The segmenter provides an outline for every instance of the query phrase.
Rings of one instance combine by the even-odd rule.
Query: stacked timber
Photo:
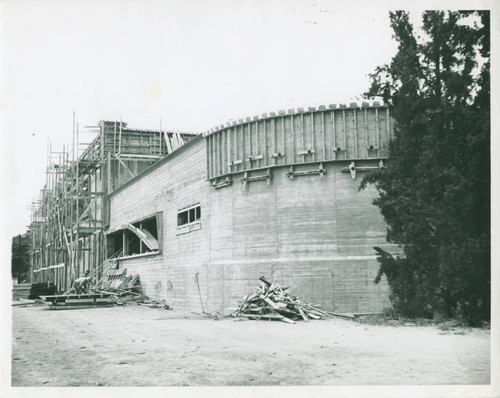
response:
[[[336,315],[322,310],[312,304],[308,304],[302,301],[296,296],[291,295],[288,291],[289,287],[282,288],[278,283],[271,283],[263,276],[258,279],[263,283],[255,291],[244,298],[238,309],[231,314],[234,317],[243,317],[258,320],[277,320],[293,324],[298,320],[303,320],[307,322],[311,319],[317,319],[330,318]]]
[[[29,283],[21,283],[13,286],[13,300],[26,299],[29,297],[31,289],[31,284]]]
[[[56,286],[54,284],[50,283],[43,282],[41,283],[35,283],[31,285],[30,293],[28,297],[28,299],[37,299],[41,298],[41,296],[51,295],[55,295],[57,290]]]

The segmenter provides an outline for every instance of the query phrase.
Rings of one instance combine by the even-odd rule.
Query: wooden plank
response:
[[[357,119],[357,115],[356,108],[353,108],[353,112],[354,132],[354,154],[355,158],[358,158],[358,132]]]
[[[304,127],[304,115],[302,112],[300,115],[301,131],[300,129],[301,135],[301,149],[304,149],[305,143],[305,139],[304,134],[305,136]],[[305,160],[305,155],[302,155],[302,162],[306,161]]]
[[[285,116],[282,116],[281,120],[282,122],[282,135],[281,133],[282,139],[282,153],[285,154],[286,154],[285,141]],[[285,163],[285,159],[283,156],[283,162],[281,163]]]
[[[366,136],[366,141],[367,153],[367,157],[370,157],[370,148],[369,150],[370,145],[370,141],[368,131],[367,113],[367,109],[365,108],[363,108],[364,127],[365,132]]]
[[[265,118],[262,123],[263,127],[264,147],[264,155],[265,153],[264,163],[266,166],[270,166],[270,161],[271,157],[268,150],[268,140],[266,124],[267,124],[267,120]]]
[[[309,310],[305,310],[305,312],[309,318],[316,319],[316,320],[321,319],[321,316],[317,315],[313,313]]]
[[[375,108],[375,114],[376,124],[375,122],[376,128],[376,136],[377,154],[379,158],[380,156],[380,139],[379,120],[379,115],[378,108]]]
[[[314,112],[312,112],[310,113],[311,121],[311,136],[312,134],[311,140],[312,148],[311,148],[313,152],[312,153],[312,160],[315,161],[315,151],[316,153],[315,140],[314,121]]]
[[[302,308],[300,306],[296,306],[296,307],[298,310],[300,314],[304,320],[304,321],[308,322],[309,320],[309,319]]]
[[[212,177],[210,169],[210,136],[207,136],[205,139],[206,156],[206,160],[207,178],[209,179]]]
[[[247,130],[249,146],[248,151],[248,158],[251,158],[253,154],[252,135],[251,126],[251,122],[248,122],[247,125],[248,126]],[[253,162],[249,161],[248,168],[251,169],[252,167],[252,163]]]
[[[255,128],[256,140],[256,144],[257,150],[253,152],[256,154],[259,154],[263,152],[261,151],[260,146],[260,139],[259,120],[255,121]],[[260,167],[261,164],[260,159],[256,161],[257,167]],[[254,158],[255,160],[255,157]]]
[[[347,158],[347,139],[346,122],[346,112],[344,108],[343,111],[342,115],[343,119],[343,131],[344,141],[345,149],[344,147],[345,153],[345,158]]]
[[[215,166],[215,175],[216,177],[220,175],[220,168],[219,161],[220,163],[219,155],[219,151],[220,147],[219,142],[220,137],[219,132],[216,132],[214,135],[214,146]]]
[[[277,140],[276,129],[275,118],[272,118],[271,121],[271,132],[273,139],[273,153],[279,152],[277,150]],[[273,158],[274,159],[274,163],[276,166],[277,162],[277,158]]]
[[[323,151],[323,160],[327,160],[326,153],[326,142],[325,125],[324,112],[321,112],[321,128],[323,143],[322,149]]]

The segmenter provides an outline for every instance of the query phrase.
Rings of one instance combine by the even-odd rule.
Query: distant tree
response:
[[[376,283],[384,273],[391,288],[391,299],[394,309],[405,316],[415,317],[420,316],[430,317],[438,312],[461,318],[473,326],[490,319],[490,47],[489,36],[490,26],[489,11],[460,11],[456,12],[428,11],[423,13],[420,37],[416,34],[405,11],[390,12],[390,23],[399,46],[391,63],[377,68],[371,76],[371,88],[365,95],[369,97],[381,96],[392,104],[395,121],[395,137],[391,143],[388,161],[385,168],[365,177],[360,188],[373,183],[380,194],[374,202],[380,209],[388,225],[387,241],[402,246],[404,255],[394,256],[376,247],[380,268]]]
[[[30,246],[30,238],[28,233],[24,234],[15,236],[12,239],[11,268],[12,277],[18,279],[18,282],[22,282],[22,280],[26,278],[26,275],[29,268],[29,264],[30,260],[29,256]]]

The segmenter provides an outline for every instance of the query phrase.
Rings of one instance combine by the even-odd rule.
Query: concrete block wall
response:
[[[209,262],[208,221],[210,217],[208,202],[210,187],[205,180],[206,168],[204,141],[200,137],[168,156],[144,174],[130,182],[110,195],[110,232],[121,229],[123,224],[133,222],[161,212],[161,254],[120,259],[119,264],[120,268],[127,268],[128,273],[139,273],[144,292],[152,299],[164,299],[175,308],[189,308],[200,310],[199,298],[195,278],[196,273],[206,273],[206,267],[202,267]],[[177,224],[177,210],[200,203],[202,214],[201,229],[178,235]],[[207,280],[207,275],[199,275],[200,286]]]
[[[323,305],[326,309],[342,312],[378,312],[389,305],[387,284],[383,281],[376,286],[373,282],[379,268],[372,246],[390,247],[385,243],[386,226],[377,208],[371,203],[377,192],[372,188],[357,192],[362,173],[352,180],[350,173],[342,171],[350,162],[333,162],[322,164],[327,171],[325,175],[302,176],[291,179],[287,176],[289,167],[273,168],[270,185],[265,180],[249,182],[246,186],[240,181],[244,174],[234,174],[232,185],[218,189],[213,188],[206,179],[206,140],[195,139],[178,152],[172,154],[148,171],[110,195],[110,231],[120,229],[122,225],[162,212],[162,249],[160,254],[120,260],[120,267],[127,268],[129,273],[139,273],[146,293],[151,298],[164,299],[175,308],[202,311],[195,275],[197,276],[205,311],[218,311],[237,306],[242,297],[256,288],[261,275],[291,288],[291,292],[305,301]],[[177,210],[198,203],[201,207],[201,229],[184,234],[177,234]],[[359,162],[360,166],[377,166],[379,161],[367,159]],[[296,166],[296,170],[317,169],[318,164]],[[252,171],[251,175],[262,175],[261,171]]]

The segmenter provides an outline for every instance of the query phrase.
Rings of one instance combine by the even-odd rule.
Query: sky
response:
[[[130,127],[158,129],[161,121],[163,128],[200,133],[230,120],[285,109],[348,102],[359,97],[369,86],[368,74],[377,66],[389,62],[398,47],[391,37],[388,10],[400,7],[405,2],[294,0],[206,0],[122,1],[2,0],[1,5],[1,65],[0,94],[2,179],[4,210],[7,214],[1,227],[8,237],[24,232],[29,222],[29,205],[44,185],[49,141],[55,153],[72,144],[73,111],[79,126],[95,125],[101,120],[124,120]],[[89,142],[93,136],[82,133],[80,141]],[[468,1],[473,7],[482,8],[485,3]]]

